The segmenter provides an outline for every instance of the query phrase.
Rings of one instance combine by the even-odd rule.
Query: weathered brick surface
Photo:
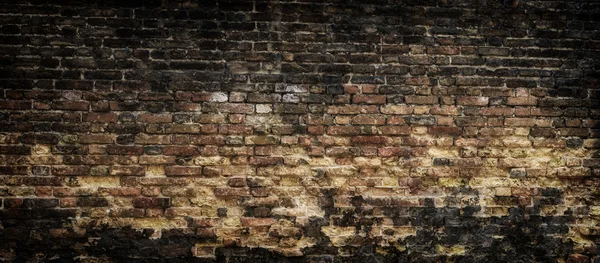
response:
[[[0,261],[15,262],[477,262],[600,262],[600,2],[589,0],[402,0],[273,1],[253,0],[118,0],[90,1],[0,0]]]

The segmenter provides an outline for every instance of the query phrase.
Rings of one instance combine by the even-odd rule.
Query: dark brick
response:
[[[96,197],[79,197],[76,202],[77,206],[84,207],[101,207],[108,206],[109,204],[108,200],[106,198]]]
[[[139,198],[134,198],[132,202],[133,202],[133,207],[138,208],[165,208],[170,207],[170,199],[168,198],[151,198],[141,197]]]
[[[30,147],[26,146],[0,146],[0,154],[19,155],[29,155],[31,154],[31,150]]]

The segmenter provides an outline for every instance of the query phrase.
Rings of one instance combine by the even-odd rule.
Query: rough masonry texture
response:
[[[0,262],[529,262],[600,263],[600,2],[592,0],[334,0],[256,1],[174,0],[0,0]]]

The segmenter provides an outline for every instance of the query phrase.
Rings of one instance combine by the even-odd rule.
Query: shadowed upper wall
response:
[[[0,260],[20,262],[366,262],[547,262],[598,263],[600,251],[600,153],[600,3],[592,1],[496,0],[230,1],[120,0],[86,1],[68,0],[44,1],[0,0],[0,256]]]

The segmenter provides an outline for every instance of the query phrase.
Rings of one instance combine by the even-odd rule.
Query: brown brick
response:
[[[244,217],[240,220],[242,220],[242,226],[247,227],[265,226],[269,226],[275,224],[277,221],[275,219],[271,218],[258,218]]]
[[[197,147],[191,146],[167,146],[163,148],[162,153],[165,155],[186,156],[191,156],[198,155],[199,151]]]
[[[0,100],[0,109],[17,110],[24,110],[31,109],[32,107],[32,103],[31,101],[19,100]]]
[[[279,157],[266,157],[252,156],[254,157],[250,157],[250,162],[248,162],[252,165],[261,166],[265,166],[278,165],[282,163],[283,162],[283,158]]]
[[[327,112],[329,114],[347,114],[351,115],[358,114],[369,114],[378,113],[378,107],[374,105],[345,105],[343,106],[329,106]]]
[[[366,115],[361,115],[353,116],[351,120],[352,124],[363,125],[381,125],[385,124],[385,120],[386,120],[385,116],[381,115],[364,114]]]
[[[90,167],[86,166],[53,166],[52,169],[52,173],[53,175],[62,176],[84,176],[89,175]]]
[[[511,108],[510,108],[490,107],[488,108],[482,108],[481,110],[481,114],[484,116],[512,116],[515,109]]]
[[[378,148],[378,155],[384,157],[399,156],[404,157],[408,157],[411,155],[411,151],[409,148],[397,147],[384,147],[382,148]]]
[[[458,113],[458,111],[456,107],[454,106],[433,106],[431,107],[430,108],[430,113],[436,115],[441,115],[448,116],[457,115]]]
[[[111,145],[107,146],[106,151],[108,154],[115,155],[139,155],[143,154],[144,149],[140,146],[126,146]]]
[[[206,217],[199,218],[193,217],[187,219],[189,227],[199,227],[203,228],[208,227],[213,227],[218,225],[219,219],[217,218],[204,218]]]
[[[457,103],[458,105],[475,106],[487,106],[489,102],[489,98],[485,97],[469,96],[461,96],[457,98]]]
[[[355,135],[360,133],[360,128],[355,126],[329,126],[327,130],[327,134],[334,135]]]
[[[170,176],[201,176],[202,174],[202,167],[198,166],[199,167],[181,166],[167,166],[163,169],[165,169],[165,175]]]
[[[59,110],[64,110],[83,111],[88,111],[90,106],[89,102],[85,101],[54,101],[52,105],[52,109]]]
[[[143,166],[111,166],[110,169],[110,175],[117,176],[144,176],[145,174],[145,170]]]
[[[191,144],[202,145],[221,145],[225,144],[225,141],[223,136],[217,135],[193,135],[189,137],[189,140]]]
[[[506,118],[504,122],[504,125],[508,126],[519,127],[530,127],[534,126],[536,122],[535,119],[531,118]]]
[[[88,113],[84,114],[83,119],[86,122],[93,122],[108,123],[112,123],[117,121],[117,115],[113,113]]]
[[[353,103],[360,104],[385,104],[386,102],[386,97],[382,95],[354,95],[353,98]]]
[[[246,185],[246,178],[242,177],[231,177],[233,178],[229,178],[228,183],[229,186],[232,187],[245,187]]]
[[[433,135],[443,135],[458,136],[462,134],[462,129],[459,127],[436,126],[435,126],[428,128],[428,132]]]
[[[437,47],[429,47],[427,48],[427,52],[428,54],[437,55],[455,55],[460,54],[460,47],[454,47],[441,46]]]
[[[237,196],[249,196],[250,194],[249,190],[246,188],[215,188],[214,191],[214,195],[218,197]]]
[[[430,96],[406,96],[405,99],[406,103],[409,104],[415,104],[419,105],[423,104],[428,105],[433,104],[437,104],[438,102],[438,97]]]
[[[132,187],[116,187],[110,188],[100,187],[99,189],[98,187],[98,191],[101,195],[120,196],[124,196],[131,197],[140,196],[141,194],[141,189]]]
[[[589,262],[589,257],[585,255],[579,254],[572,254],[568,256],[567,263],[585,263]]]
[[[138,117],[138,121],[146,123],[171,123],[172,121],[172,115],[170,114],[140,114]]]
[[[353,137],[352,138],[352,143],[355,144],[369,144],[367,145],[376,144],[385,144],[387,141],[387,137],[381,136],[355,136]]]
[[[384,114],[396,114],[407,115],[412,114],[413,110],[413,107],[408,105],[387,105],[381,107],[381,112]]]
[[[0,154],[15,155],[30,155],[31,153],[31,148],[28,146],[0,146]]]
[[[456,119],[456,125],[460,127],[470,126],[479,127],[484,127],[486,126],[488,121],[486,118],[480,117],[459,117],[457,118]]]
[[[276,136],[247,136],[245,139],[245,143],[249,145],[271,145],[278,144],[280,140],[280,138]]]
[[[27,175],[28,171],[27,166],[0,166],[0,174],[5,175]]]
[[[76,201],[77,206],[82,207],[102,207],[109,206],[109,203],[107,199],[102,197],[78,197]]]
[[[79,142],[83,144],[107,144],[114,143],[115,139],[116,138],[112,135],[104,134],[81,134],[83,135],[79,135]]]
[[[383,126],[379,128],[379,130],[380,132],[385,135],[407,135],[411,134],[411,130],[410,126]]]
[[[145,216],[145,211],[144,209],[134,208],[111,208],[110,211],[109,215],[110,217],[121,218],[141,218]]]
[[[514,106],[536,106],[537,104],[537,98],[533,97],[509,97],[507,101],[507,105]]]
[[[148,145],[157,144],[170,144],[171,142],[171,136],[169,135],[153,135],[141,134],[137,134],[134,139],[135,144],[150,144]]]

